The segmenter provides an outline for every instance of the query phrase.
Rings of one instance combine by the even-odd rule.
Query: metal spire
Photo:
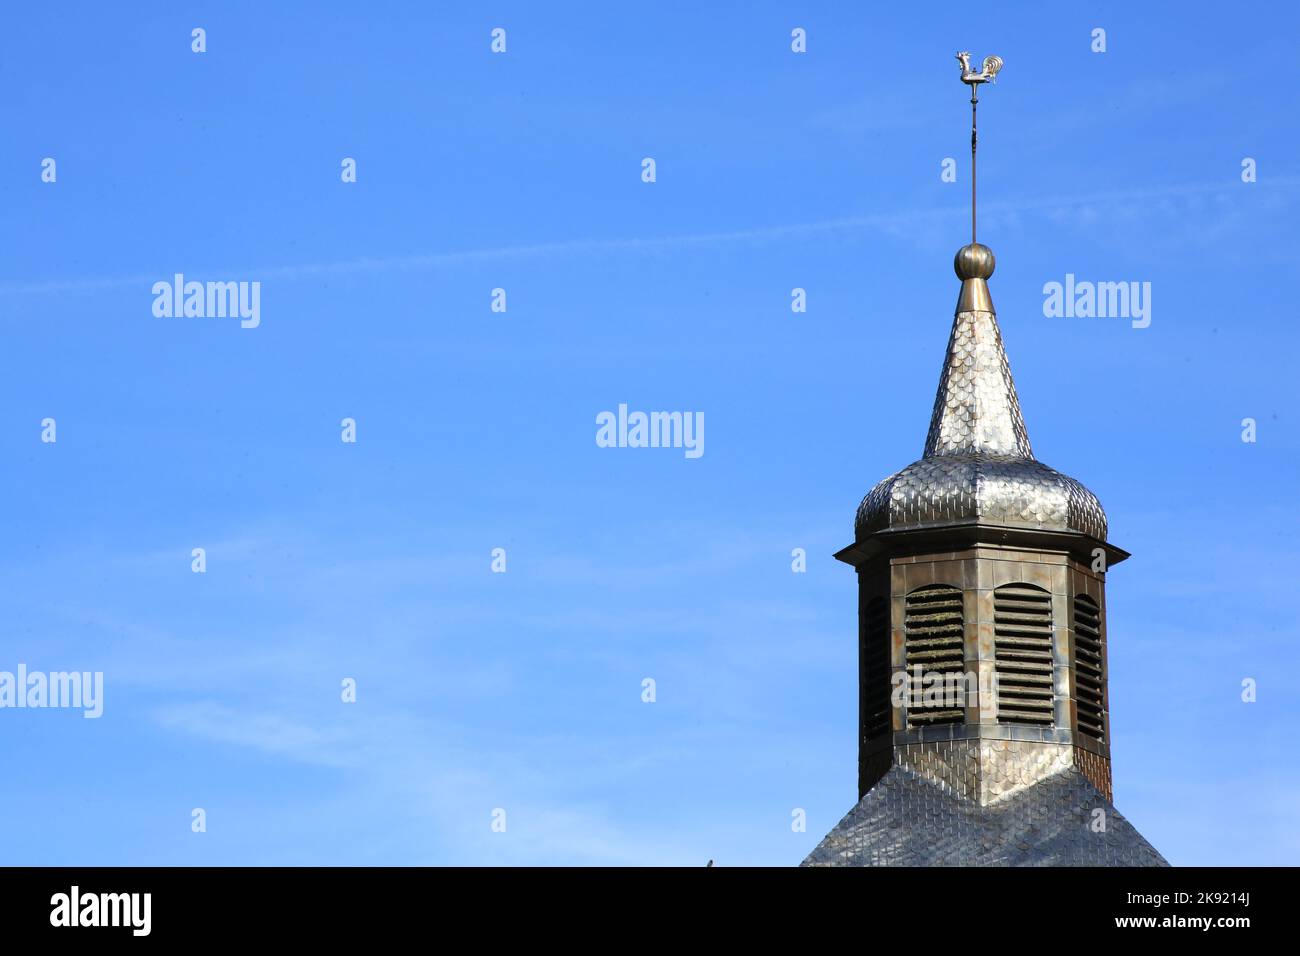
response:
[[[1004,64],[999,56],[987,56],[979,73],[970,67],[970,53],[956,54],[962,68],[962,81],[971,87],[972,119],[971,141],[972,157],[972,242],[958,251],[953,264],[962,286],[923,455],[925,459],[948,455],[988,455],[1032,460],[1032,452],[986,280],[993,274],[996,259],[990,249],[976,241],[975,164],[977,141],[975,113],[978,85],[992,81]]]

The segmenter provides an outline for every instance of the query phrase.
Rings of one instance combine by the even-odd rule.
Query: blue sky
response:
[[[103,670],[106,713],[97,721],[63,710],[0,711],[0,749],[6,760],[0,863],[51,864],[796,864],[855,802],[856,602],[854,573],[830,555],[851,541],[855,506],[876,481],[919,457],[958,287],[950,259],[967,237],[968,108],[953,52],[1001,53],[1007,67],[981,100],[981,237],[999,256],[992,288],[1036,456],[1091,486],[1108,508],[1112,540],[1135,555],[1108,577],[1116,806],[1176,865],[1300,861],[1296,614],[1295,238],[1300,186],[1292,9],[1213,10],[1210,4],[1095,4],[1078,12],[1033,5],[726,4],[314,4],[310,14],[261,3],[30,6],[7,16],[0,51],[6,134],[0,156],[3,508],[1,669]],[[596,447],[594,416],[619,405],[706,413],[706,454]],[[178,272],[201,280],[261,281],[261,321],[153,317],[151,285]],[[1065,277],[1152,283],[1152,322],[1043,316],[1043,287]],[[808,30],[808,54],[790,52],[792,28]],[[340,703],[342,678],[357,679],[358,703]],[[357,159],[358,182],[340,182],[341,158]],[[790,312],[791,288],[807,289],[808,312]],[[507,29],[507,53],[489,52],[492,28]],[[506,548],[508,572],[490,573],[491,549]],[[807,574],[790,573],[794,547],[808,550]],[[1244,677],[1259,680],[1258,702],[1240,702]],[[193,547],[207,549],[207,573],[190,573]],[[940,182],[943,158],[958,159],[958,182]],[[340,442],[342,418],[357,419],[357,443]],[[190,52],[193,27],[207,29],[207,53]],[[40,442],[43,418],[57,419],[57,444]],[[1258,442],[1241,442],[1242,418],[1258,420]],[[207,810],[207,833],[190,832],[193,807]],[[1107,52],[1090,52],[1092,28],[1107,30]],[[1258,182],[1241,182],[1242,158],[1257,160]],[[791,809],[807,810],[807,833],[791,832]],[[488,308],[496,287],[507,289],[507,314]],[[57,160],[57,182],[41,182],[42,158]],[[492,809],[507,810],[507,832],[490,831]],[[658,682],[655,704],[640,701],[644,677]],[[640,181],[645,156],[657,160],[657,182]]]

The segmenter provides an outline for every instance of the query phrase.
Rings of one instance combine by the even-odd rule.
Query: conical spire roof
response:
[[[1000,331],[985,281],[993,272],[994,259],[987,247],[972,244],[959,251],[954,265],[964,285],[948,344],[923,456],[985,454],[1033,459],[1032,453]]]
[[[972,243],[957,253],[956,267],[962,286],[922,458],[874,486],[858,509],[855,531],[859,540],[881,531],[977,524],[1082,533],[1104,543],[1108,524],[1099,499],[1079,482],[1034,459],[986,280],[993,273],[994,257],[987,247]]]

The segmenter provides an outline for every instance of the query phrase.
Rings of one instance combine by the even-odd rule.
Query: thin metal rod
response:
[[[976,114],[978,84],[971,84],[972,98],[971,96],[972,114],[971,149],[972,156],[971,173],[971,196],[972,244],[976,244],[976,157],[977,137]]]

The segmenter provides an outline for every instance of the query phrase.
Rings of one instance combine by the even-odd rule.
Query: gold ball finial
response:
[[[954,261],[954,266],[957,276],[964,281],[968,279],[988,279],[994,273],[996,261],[992,250],[980,243],[970,243],[957,251]]]

